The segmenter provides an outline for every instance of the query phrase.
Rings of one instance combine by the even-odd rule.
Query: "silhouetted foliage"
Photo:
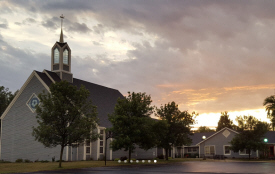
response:
[[[218,131],[226,127],[232,129],[234,128],[233,121],[229,119],[229,116],[227,111],[223,112],[221,112],[220,120],[219,120],[217,129],[215,130]]]
[[[0,118],[1,116],[4,112],[17,93],[18,91],[18,90],[14,93],[13,94],[10,90],[9,92],[9,88],[5,88],[4,86],[0,86]]]
[[[43,143],[45,147],[55,147],[60,144],[61,148],[59,164],[59,167],[61,167],[62,158],[64,146],[74,145],[79,142],[83,143],[86,140],[93,141],[98,138],[98,134],[92,131],[96,128],[97,120],[97,116],[96,107],[92,105],[91,101],[88,100],[89,95],[89,91],[82,85],[79,89],[66,81],[63,81],[54,83],[50,86],[50,93],[44,92],[38,95],[41,104],[36,107],[38,127],[33,127],[33,135],[37,141]]]
[[[267,114],[267,116],[270,120],[272,124],[272,128],[274,132],[275,122],[275,96],[273,95],[269,97],[268,97],[265,99],[263,104],[266,108]]]
[[[114,135],[114,139],[111,144],[111,148],[115,151],[118,150],[123,149],[129,153],[129,159],[131,159],[131,155],[137,144],[141,148],[146,150],[151,148],[155,146],[155,140],[153,131],[152,133],[152,129],[154,122],[150,116],[153,112],[154,107],[150,105],[152,101],[150,95],[146,95],[145,93],[132,93],[128,92],[128,97],[122,99],[118,99],[118,100],[113,113],[109,115],[109,121],[112,123],[113,127],[109,129]]]
[[[209,132],[215,132],[215,130],[208,128],[210,127],[205,126],[201,126],[194,132],[198,133]]]
[[[156,114],[161,120],[157,122],[154,126],[154,130],[156,131],[157,141],[158,148],[159,147],[165,148],[166,160],[168,160],[168,154],[169,148],[170,150],[172,146],[177,146],[188,145],[192,143],[192,141],[188,135],[192,135],[190,126],[194,124],[195,122],[194,118],[195,114],[195,113],[190,114],[186,111],[181,112],[178,108],[178,105],[174,102],[172,102],[160,107],[159,110],[157,107],[157,114]]]

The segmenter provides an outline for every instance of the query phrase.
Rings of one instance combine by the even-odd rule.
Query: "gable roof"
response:
[[[97,109],[99,121],[98,125],[104,127],[108,128],[113,126],[112,125],[109,121],[108,118],[108,114],[114,113],[113,112],[118,98],[124,98],[124,97],[118,90],[106,87],[92,83],[82,80],[75,78],[73,78],[73,85],[77,86],[78,88],[82,85],[84,85],[86,89],[88,89],[90,93],[90,95],[88,99],[92,100],[93,105],[97,106]],[[17,99],[34,75],[38,78],[41,83],[45,86],[48,91],[50,89],[49,88],[52,83],[61,81],[61,80],[57,74],[53,72],[46,70],[42,71],[44,72],[34,71],[33,72],[25,83],[20,90],[14,99],[10,104],[3,114],[1,118],[2,120],[13,104]]]
[[[216,133],[217,132],[204,132],[202,133],[195,133],[191,136],[190,137],[192,140],[192,144],[189,146],[197,146],[197,144],[203,140],[202,137],[205,136],[207,138]]]
[[[99,125],[103,127],[109,128],[113,125],[109,122],[108,118],[108,114],[114,113],[113,112],[118,98],[124,98],[124,97],[118,90],[106,87],[92,83],[85,81],[79,79],[73,78],[73,85],[77,86],[78,88],[82,85],[84,85],[86,89],[88,89],[90,93],[89,99],[91,99],[93,104],[93,105],[97,106],[97,109],[99,121]]]
[[[221,130],[216,132],[207,138],[200,142],[196,144],[197,146],[202,143],[206,141],[216,135],[225,130],[228,130],[233,132],[237,134],[240,134],[238,132],[232,129],[226,127],[222,129]]]

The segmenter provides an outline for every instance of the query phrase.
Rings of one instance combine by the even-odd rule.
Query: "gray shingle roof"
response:
[[[73,78],[73,85],[79,87],[83,84],[87,90],[88,89],[90,93],[89,99],[91,99],[93,103],[93,105],[97,106],[97,109],[99,121],[99,125],[107,128],[112,127],[112,125],[109,121],[108,118],[108,114],[114,113],[113,112],[118,98],[124,98],[124,97],[118,90],[106,87],[92,83],[75,78]],[[49,86],[50,86],[52,82],[45,73],[43,73],[36,71],[37,73],[44,82]],[[53,72],[46,70],[45,70],[52,78],[52,79],[56,81],[60,81],[60,79],[58,75]]]
[[[203,140],[202,137],[205,136],[207,137],[205,138],[207,138],[216,133],[217,132],[206,132],[202,133],[195,133],[191,136],[190,137],[192,140],[192,144],[189,146],[196,146],[196,144],[197,144]]]

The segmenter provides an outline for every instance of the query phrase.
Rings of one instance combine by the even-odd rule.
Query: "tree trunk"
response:
[[[167,148],[165,148],[165,157],[167,161],[168,159],[168,153],[169,149]]]
[[[61,150],[59,164],[59,168],[61,168],[62,159],[64,147],[63,143],[61,146]]]
[[[131,148],[129,148],[129,159],[128,163],[130,163],[131,157]]]

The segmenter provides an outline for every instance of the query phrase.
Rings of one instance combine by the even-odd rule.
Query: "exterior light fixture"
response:
[[[206,139],[206,136],[202,136],[202,139]]]
[[[267,137],[266,139],[265,137],[264,142],[266,142],[267,144],[268,140]]]

